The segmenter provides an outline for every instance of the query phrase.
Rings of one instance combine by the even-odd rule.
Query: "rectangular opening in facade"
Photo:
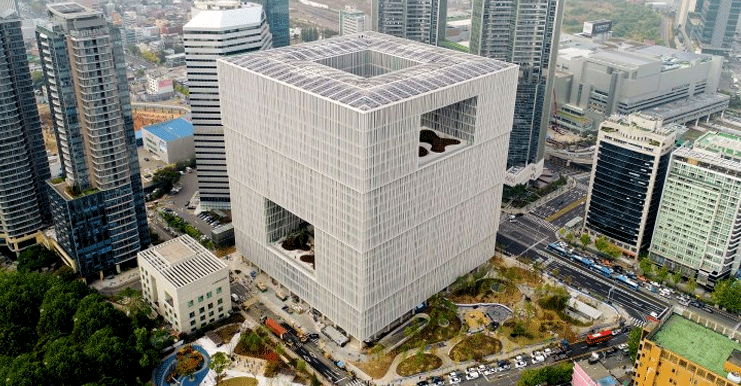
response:
[[[415,66],[422,63],[415,61],[395,56],[372,50],[363,50],[346,54],[340,55],[318,60],[318,63],[344,71],[352,74],[366,78],[370,78],[391,72]]]
[[[420,129],[419,156],[421,164],[449,155],[459,149],[474,143],[476,116],[477,98],[473,97],[426,113],[421,116]]]
[[[284,255],[297,261],[302,266],[312,271],[316,269],[314,250],[314,227],[309,223],[277,204],[266,198],[265,199],[266,221],[266,235],[268,242],[272,245],[275,250]]]

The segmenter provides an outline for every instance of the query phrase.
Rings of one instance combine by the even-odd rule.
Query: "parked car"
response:
[[[553,350],[551,348],[547,348],[543,350],[544,355],[547,356],[551,356],[553,354]]]
[[[522,360],[515,362],[515,367],[516,369],[523,368],[527,366],[527,363],[524,361],[520,361]]]
[[[710,306],[706,306],[702,308],[704,309],[703,310],[708,313],[714,313],[714,312],[713,308],[709,307]]]
[[[479,376],[478,372],[474,371],[466,374],[466,380],[470,380],[477,379]]]
[[[504,371],[499,369],[501,368],[489,368],[491,369],[486,369],[483,373],[483,375],[487,376],[492,375],[499,371]]]
[[[430,381],[433,384],[436,386],[442,386],[444,385],[444,381],[442,377],[437,376],[433,376]]]
[[[417,386],[428,386],[429,384],[427,380],[424,380],[417,382]]]
[[[461,379],[456,377],[450,377],[450,383],[451,385],[460,383],[461,381]]]

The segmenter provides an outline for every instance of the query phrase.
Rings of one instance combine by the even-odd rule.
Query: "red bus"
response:
[[[594,345],[609,340],[613,335],[611,330],[607,330],[587,336],[586,343],[589,345]]]

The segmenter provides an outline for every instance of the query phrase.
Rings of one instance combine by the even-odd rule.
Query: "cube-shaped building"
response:
[[[240,253],[347,332],[358,339],[371,339],[411,313],[414,307],[494,255],[509,134],[511,128],[518,69],[515,65],[368,31],[295,46],[220,59],[218,68],[236,244]]]

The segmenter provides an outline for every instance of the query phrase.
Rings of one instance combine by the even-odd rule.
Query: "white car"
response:
[[[495,374],[498,370],[499,372],[499,368],[493,368],[491,369],[486,369],[483,373],[483,375],[488,376]]]
[[[487,366],[486,366],[482,364],[478,366],[478,370],[479,372],[483,372],[487,370]]]
[[[472,368],[469,368],[465,371],[468,373],[475,372],[479,370],[475,367],[470,367]]]
[[[451,372],[450,374],[449,372],[449,377],[452,378],[458,378],[458,374],[455,372]]]
[[[549,348],[545,348],[543,352],[545,356],[550,356],[552,354],[552,350]]]
[[[477,379],[479,376],[478,372],[474,371],[473,372],[469,372],[466,376],[466,380],[470,380]]]
[[[617,348],[621,350],[624,350],[628,348],[628,344],[624,343],[617,346]]]
[[[519,360],[517,362],[516,360],[515,367],[517,369],[522,368],[527,366],[526,362]]]
[[[461,379],[456,377],[450,377],[450,383],[451,385],[460,383],[461,381]]]

